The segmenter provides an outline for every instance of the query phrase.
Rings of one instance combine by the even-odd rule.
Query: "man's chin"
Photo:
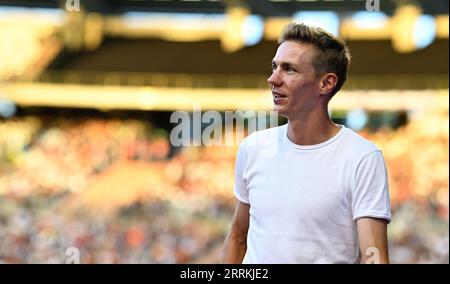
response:
[[[274,105],[273,110],[274,111],[276,111],[278,115],[283,117],[287,118],[287,114],[283,107],[282,106]]]

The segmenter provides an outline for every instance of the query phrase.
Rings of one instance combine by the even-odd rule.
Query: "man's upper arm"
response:
[[[387,169],[381,151],[377,150],[367,155],[358,165],[355,178],[355,183],[351,190],[352,202],[352,208],[353,220],[357,220],[363,217],[370,217],[391,220],[391,215],[388,178]]]
[[[239,201],[236,207],[233,220],[232,222],[231,233],[232,237],[240,240],[241,241],[246,241],[247,234],[249,226],[249,213],[250,205],[246,203]]]
[[[383,219],[364,217],[357,220],[356,223],[357,227],[359,244],[361,252],[361,263],[372,263],[376,264],[381,263],[389,263],[388,243],[387,236],[387,225],[388,221]]]

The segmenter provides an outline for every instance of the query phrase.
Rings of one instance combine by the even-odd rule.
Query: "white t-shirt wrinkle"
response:
[[[287,125],[256,132],[248,136],[240,145],[236,161],[236,181],[234,191],[238,200],[250,204],[250,222],[247,240],[247,250],[243,263],[358,263],[360,258],[355,221],[362,217],[373,217],[391,220],[387,173],[384,160],[380,150],[373,144],[343,125],[335,136],[320,144],[304,146],[291,142],[287,136]],[[266,148],[258,143],[267,138],[268,134],[274,135],[273,143],[276,143],[276,152],[267,155]]]

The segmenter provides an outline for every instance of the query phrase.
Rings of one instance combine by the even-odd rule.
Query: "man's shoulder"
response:
[[[252,132],[248,136],[244,138],[239,147],[241,152],[247,153],[247,155],[252,156],[259,157],[263,152],[265,156],[269,153],[274,153],[279,146],[283,133],[286,133],[285,125],[281,125],[283,126],[274,127],[256,131]]]
[[[375,144],[375,143],[365,138],[351,129],[347,129],[346,141],[349,147],[354,151],[361,155],[366,155],[376,151],[380,151],[380,150]]]

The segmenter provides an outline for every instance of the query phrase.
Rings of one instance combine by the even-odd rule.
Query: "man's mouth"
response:
[[[276,92],[272,92],[274,98],[277,99],[286,98],[287,96]]]
[[[273,100],[275,105],[282,105],[287,103],[287,96],[276,92],[272,92],[273,96]]]

